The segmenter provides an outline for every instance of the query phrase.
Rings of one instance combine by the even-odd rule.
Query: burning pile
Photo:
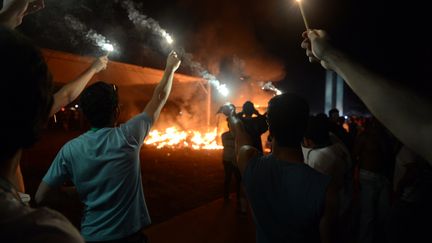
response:
[[[144,142],[147,145],[155,146],[157,149],[168,148],[174,149],[183,148],[187,148],[195,150],[216,150],[223,149],[223,146],[219,145],[216,141],[218,135],[216,127],[211,132],[203,133],[196,131],[182,131],[174,127],[170,127],[165,129],[165,131],[152,130],[147,137]]]

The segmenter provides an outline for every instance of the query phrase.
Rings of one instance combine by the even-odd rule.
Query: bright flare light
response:
[[[229,93],[229,89],[227,88],[226,84],[221,84],[221,85],[217,87],[217,88],[221,95],[224,95],[222,96],[227,97]]]
[[[174,44],[174,40],[171,35],[164,31],[161,32],[163,33],[161,33],[163,37],[166,41],[167,43],[171,45],[173,42]]]
[[[152,130],[147,137],[144,142],[147,145],[153,146],[158,149],[167,148],[176,149],[183,148],[187,148],[195,150],[219,150],[224,148],[220,145],[216,143],[216,137],[218,136],[216,128],[212,131],[207,133],[202,133],[198,131],[182,131],[174,127],[169,127],[164,131]]]
[[[276,95],[281,95],[282,93],[282,91],[276,88],[272,83],[273,82],[268,82],[264,84],[262,88],[262,89],[267,91],[271,91],[275,92]]]
[[[166,38],[166,40],[168,44],[172,44],[174,41],[170,35],[167,35]]]
[[[112,44],[106,43],[102,43],[101,46],[102,50],[109,52],[113,52],[114,50],[114,46]]]

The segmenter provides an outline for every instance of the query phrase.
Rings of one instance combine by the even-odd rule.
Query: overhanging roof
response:
[[[119,85],[133,85],[158,84],[163,75],[163,70],[161,70],[133,65],[117,62],[109,61],[107,69],[102,71],[94,76],[92,80],[101,80]],[[42,51],[53,77],[55,82],[62,83],[66,83],[74,79],[86,69],[90,66],[94,59],[91,57],[86,57],[68,53],[46,49],[42,49]],[[201,77],[196,77],[179,74],[175,74],[175,82],[185,83],[202,81]]]

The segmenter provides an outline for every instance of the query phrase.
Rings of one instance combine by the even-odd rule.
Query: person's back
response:
[[[53,103],[52,82],[50,73],[41,53],[26,39],[18,33],[0,26],[0,71],[2,75],[2,88],[4,92],[0,97],[0,102],[3,106],[2,111],[3,115],[0,120],[0,125],[3,129],[0,135],[0,242],[45,242],[81,243],[83,240],[79,233],[67,219],[57,212],[44,208],[33,209],[24,202],[18,192],[19,181],[16,173],[20,163],[23,149],[29,148],[38,140],[41,130],[48,119],[49,113]]]
[[[115,127],[119,113],[118,94],[116,85],[98,82],[88,87],[80,97],[80,107],[91,125],[91,130],[66,144],[57,155],[39,187],[35,197],[38,204],[45,203],[56,188],[61,187],[64,182],[69,179],[74,183],[82,201],[85,205],[81,228],[81,232],[87,242],[94,241],[113,241],[126,242],[146,239],[141,230],[150,224],[150,218],[145,202],[141,179],[140,160],[140,149],[154,121],[156,121],[171,91],[174,73],[181,64],[175,52],[171,52],[168,57],[166,69],[161,81],[156,87],[152,97],[142,112],[118,127]]]
[[[272,137],[272,153],[265,157],[255,148],[240,119],[234,115],[230,115],[230,124],[234,129],[236,140],[238,164],[243,176],[244,187],[252,209],[257,230],[257,242],[333,242],[333,231],[337,213],[337,191],[330,181],[330,177],[322,174],[305,164],[301,148],[301,142],[305,133],[309,116],[309,107],[306,101],[294,94],[284,94],[273,97],[270,101],[267,112],[267,120],[270,133]]]
[[[136,139],[140,137],[144,138],[152,123],[147,114],[143,113],[117,128],[104,128],[97,130],[91,130],[66,144],[61,150],[52,165],[61,164],[74,184],[85,207],[81,227],[81,232],[87,241],[94,241],[121,238],[135,233],[145,226],[151,223],[144,198],[141,182],[139,154],[142,142]],[[56,177],[52,170],[57,170],[54,165],[43,179],[48,185],[58,186],[57,181],[52,179]],[[141,122],[147,126],[142,133],[137,135],[130,132],[136,130],[137,122]]]
[[[326,192],[330,177],[320,173],[303,163],[291,163],[279,160],[272,155],[258,157],[249,161],[248,165],[244,173],[245,188],[253,210],[257,228],[257,242],[320,242],[319,224],[324,208]]]

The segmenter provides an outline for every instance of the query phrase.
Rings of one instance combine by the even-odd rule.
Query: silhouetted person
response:
[[[357,139],[353,151],[353,157],[356,159],[360,169],[359,175],[360,183],[360,219],[358,241],[368,243],[374,242],[376,237],[379,237],[379,233],[382,229],[384,217],[390,206],[390,180],[385,176],[389,166],[394,163],[394,154],[391,140],[385,129],[376,119],[372,119],[366,126],[364,131]]]
[[[429,223],[432,216],[432,193],[432,167],[423,159],[405,146],[398,152],[395,174],[395,186],[396,192],[394,201],[391,210],[386,219],[386,239],[388,243],[419,242],[428,242],[431,240]]]
[[[265,115],[261,115],[255,108],[253,102],[247,101],[243,104],[242,111],[236,115],[239,116],[243,123],[246,131],[252,139],[253,143],[252,145],[256,148],[262,153],[263,151],[261,136],[264,133],[268,130]],[[254,118],[253,115],[257,115]]]
[[[65,85],[58,91],[54,95],[54,101],[49,115],[52,116],[62,108],[75,100],[90,81],[94,75],[106,68],[108,60],[107,56],[103,56],[98,58],[85,70],[76,78]],[[0,6],[0,25],[12,29],[17,28],[22,22],[24,17],[28,15],[36,12],[44,8],[44,0],[2,0]],[[20,167],[17,168],[17,180],[18,190],[24,193],[25,189]]]
[[[230,122],[235,134],[236,139],[238,164],[243,177],[244,185],[253,213],[256,226],[257,243],[268,242],[333,242],[333,232],[338,209],[337,188],[329,182],[331,178],[311,168],[304,163],[301,147],[301,143],[306,129],[309,115],[309,107],[305,100],[293,94],[284,93],[271,99],[268,106],[267,119],[270,133],[272,137],[272,153],[264,157],[259,150],[252,146],[253,142],[243,125],[241,120],[234,115],[230,116]]]
[[[174,73],[178,68],[181,62],[173,51],[168,57],[164,76],[155,89],[152,97],[142,112],[116,128],[115,126],[119,112],[117,86],[102,82],[98,82],[88,87],[83,93],[80,100],[80,107],[92,126],[91,130],[65,144],[57,155],[41,183],[36,194],[36,203],[41,204],[54,193],[54,189],[61,187],[66,180],[70,179],[74,184],[85,207],[81,227],[81,233],[87,242],[96,241],[142,242],[146,237],[140,232],[144,227],[148,226],[151,222],[145,201],[142,185],[139,154],[142,144],[152,125],[158,118],[162,109],[166,102],[171,91]]]
[[[236,179],[236,188],[237,200],[240,201],[240,189],[241,177],[236,161],[235,146],[235,142],[234,137],[229,130],[221,135],[223,148],[223,162],[225,175],[224,180],[224,198],[227,202],[230,198],[230,189],[231,179],[233,175]],[[229,128],[229,123],[228,126]]]
[[[350,154],[346,146],[336,137],[329,130],[329,125],[327,116],[324,114],[320,114],[310,118],[308,125],[303,141],[302,147],[305,163],[316,170],[326,175],[331,176],[338,188],[339,194],[339,217],[340,227],[338,231],[338,237],[341,242],[347,242],[352,236],[352,218],[351,211],[353,188],[353,165]]]
[[[348,132],[343,128],[343,123],[344,121],[343,116],[341,119],[340,115],[339,110],[335,108],[334,108],[329,111],[329,130],[335,135],[346,145],[349,150],[351,150],[352,144],[352,143],[349,138]]]
[[[2,130],[0,134],[0,242],[35,242],[40,243],[55,242],[74,243],[83,241],[79,233],[66,218],[59,213],[46,208],[34,209],[27,206],[22,200],[18,193],[17,176],[16,172],[19,166],[23,149],[31,147],[38,139],[42,127],[46,124],[53,101],[53,84],[46,64],[40,52],[26,39],[14,31],[0,27],[0,69],[3,93],[0,97],[0,104],[2,104],[2,116],[0,120],[0,126]]]

